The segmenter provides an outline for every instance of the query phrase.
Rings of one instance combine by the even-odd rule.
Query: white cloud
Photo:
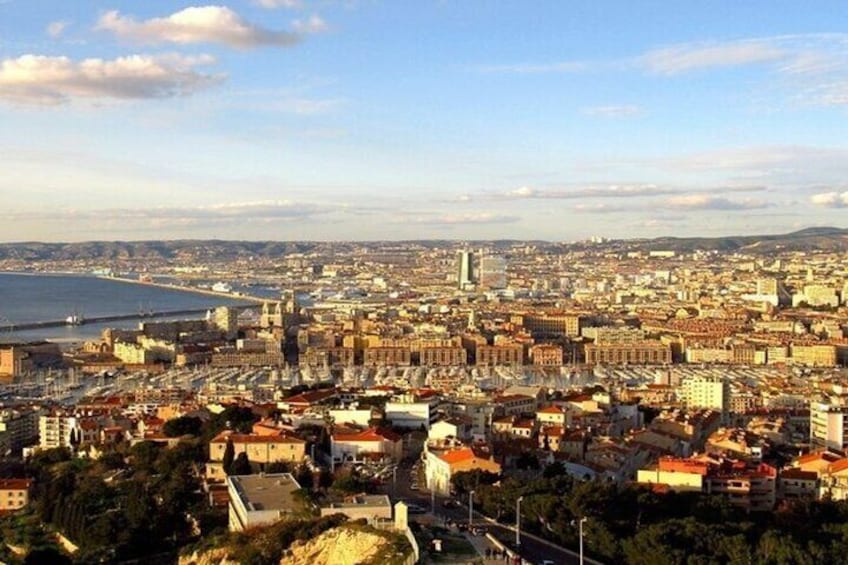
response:
[[[302,7],[303,4],[301,0],[255,0],[255,3],[264,8],[269,9],[286,8],[291,9],[298,8]]]
[[[23,212],[5,211],[0,214],[0,218],[11,220],[77,221],[92,219],[120,220],[129,222],[154,221],[164,224],[194,224],[254,220],[305,218],[328,213],[341,208],[332,206],[283,200],[265,200],[261,201],[226,203],[213,205],[192,207],[164,207],[123,209],[47,210],[35,212]]]
[[[665,202],[664,206],[673,209],[696,210],[710,210],[733,211],[762,209],[770,206],[768,202],[748,198],[739,200],[735,200],[723,197],[714,196],[709,194],[689,194],[685,195],[672,197]]]
[[[298,43],[301,39],[299,34],[286,31],[269,30],[247,22],[233,10],[223,6],[202,6],[186,8],[169,16],[142,21],[138,21],[129,16],[123,16],[117,11],[110,11],[101,16],[95,29],[112,32],[118,37],[146,44],[171,43],[185,44],[198,43],[219,43],[237,48],[251,48],[263,46],[288,46]]]
[[[144,99],[184,96],[220,82],[224,76],[197,72],[196,67],[213,64],[215,59],[206,55],[193,57],[177,55],[133,55],[110,60],[94,58],[75,61],[65,56],[46,56],[27,54],[14,59],[0,60],[0,98],[17,103],[32,104],[57,104],[76,98]]]
[[[46,28],[46,32],[50,37],[57,38],[63,34],[63,33],[69,25],[69,22],[65,21],[55,21],[48,24]]]
[[[432,225],[472,225],[513,223],[519,221],[520,217],[514,215],[485,212],[478,213],[433,215],[425,213],[414,215],[405,215],[394,220],[394,223],[408,224],[410,223]]]
[[[769,38],[713,43],[683,44],[649,51],[639,58],[639,62],[650,71],[659,74],[671,75],[694,70],[709,68],[738,66],[756,63],[771,62],[784,59],[789,53]]]
[[[605,106],[595,106],[583,108],[582,113],[586,115],[594,117],[613,118],[623,118],[636,116],[642,114],[643,110],[640,106],[634,105],[607,105]]]
[[[830,208],[841,208],[848,207],[848,191],[840,193],[834,191],[832,192],[822,193],[816,194],[811,196],[810,201],[813,205]]]
[[[325,21],[320,16],[314,15],[306,20],[302,20],[298,19],[293,21],[292,25],[295,31],[302,34],[314,34],[328,31],[329,27]]]
[[[606,203],[581,203],[573,206],[574,211],[582,213],[612,213],[628,211],[632,211],[632,207],[628,207]]]
[[[848,150],[841,148],[773,145],[730,148],[695,153],[654,161],[663,169],[696,173],[700,175],[711,173],[722,174],[731,173],[742,178],[766,181],[772,186],[782,185],[787,188],[823,183],[830,185],[843,182],[848,172]]]
[[[531,198],[535,197],[538,193],[533,189],[527,186],[523,186],[509,192],[504,195],[508,197],[521,198]]]
[[[625,185],[613,184],[602,186],[574,187],[569,189],[539,190],[526,186],[510,191],[496,195],[495,197],[511,199],[564,199],[628,197],[651,196],[674,194],[677,190],[652,184],[645,184]]]

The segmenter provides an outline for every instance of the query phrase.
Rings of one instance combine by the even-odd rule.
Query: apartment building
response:
[[[520,344],[505,344],[503,345],[486,345],[477,347],[476,356],[476,366],[516,366],[523,365],[524,357],[524,347]]]
[[[724,413],[728,411],[730,404],[730,387],[729,382],[723,375],[697,375],[685,379],[681,384],[679,391],[681,399],[688,408],[701,408],[714,410]]]
[[[563,365],[563,350],[561,346],[550,344],[540,344],[530,347],[529,355],[533,365],[537,366],[558,367]]]
[[[411,366],[411,351],[410,347],[367,347],[364,351],[364,365],[369,367],[388,366]]]
[[[454,366],[465,365],[467,362],[467,352],[462,346],[450,347],[442,347],[436,346],[434,347],[422,347],[420,350],[420,365],[425,367],[434,366]]]
[[[827,448],[840,451],[848,447],[848,407],[842,397],[836,397],[827,402],[810,402],[810,439],[811,447]]]
[[[644,365],[669,364],[672,360],[671,346],[660,342],[644,341],[640,342],[606,343],[589,344],[585,345],[585,351],[586,363],[590,365],[619,365],[623,364]]]
[[[16,452],[24,447],[32,445],[38,441],[40,409],[27,407],[15,409],[6,409],[0,410],[0,457],[11,451]]]
[[[59,413],[44,415],[39,416],[39,447],[42,449],[50,449],[64,447],[71,447],[77,437],[81,438],[81,431],[78,419],[76,416]]]
[[[305,353],[299,354],[299,364],[314,368],[327,367],[345,367],[353,365],[354,361],[354,349],[351,347],[308,347]]]

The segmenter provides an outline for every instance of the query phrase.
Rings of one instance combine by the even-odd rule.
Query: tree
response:
[[[235,456],[235,451],[233,442],[231,438],[228,438],[223,456],[222,463],[222,467],[225,474],[230,475],[232,470],[233,463]]]
[[[27,555],[23,562],[26,565],[69,565],[74,562],[70,558],[63,554],[53,547],[45,547],[32,550]]]
[[[451,480],[458,494],[463,494],[476,489],[481,485],[491,485],[498,481],[499,477],[497,474],[486,471],[475,469],[476,470],[461,472],[454,474]]]
[[[131,447],[131,452],[133,464],[136,470],[152,472],[154,466],[159,454],[160,446],[151,441],[143,441]]]
[[[524,470],[527,469],[539,469],[540,466],[538,458],[534,453],[530,452],[522,452],[515,462],[516,468]]]
[[[272,462],[267,465],[265,472],[270,474],[279,473],[286,473],[291,472],[292,468],[291,464],[287,462],[283,461],[275,461],[277,462]]]
[[[232,465],[230,474],[235,475],[248,475],[252,473],[252,469],[246,453],[241,451],[235,459]]]
[[[163,427],[163,431],[167,437],[179,437],[187,435],[199,436],[202,431],[203,423],[200,418],[188,416],[183,416],[166,421]]]

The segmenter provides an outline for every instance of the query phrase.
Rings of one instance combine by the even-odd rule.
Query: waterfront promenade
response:
[[[165,289],[219,297],[234,300],[239,300],[256,304],[262,304],[272,299],[265,297],[261,297],[242,294],[238,294],[214,291],[214,290],[195,287],[178,285],[151,281],[143,281],[122,277],[98,276],[99,279],[119,282],[144,286],[150,286]]]

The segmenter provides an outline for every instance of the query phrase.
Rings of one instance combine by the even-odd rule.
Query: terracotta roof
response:
[[[297,437],[282,434],[274,435],[242,434],[225,431],[212,439],[211,443],[225,443],[229,437],[235,443],[251,443],[255,444],[266,443],[287,443],[304,444],[307,442]]]
[[[31,485],[33,481],[31,479],[13,478],[7,479],[0,479],[0,490],[23,490],[28,489]]]
[[[352,433],[337,433],[333,434],[333,441],[338,442],[381,442],[385,440],[395,442],[400,441],[401,436],[389,430],[377,430],[372,428],[360,432]]]
[[[322,390],[308,391],[285,399],[282,401],[291,404],[311,404],[318,403],[329,398],[336,396],[337,392],[335,389],[320,389]]]
[[[828,473],[835,473],[843,471],[848,469],[848,458],[842,459],[831,464],[828,468]]]
[[[562,426],[558,426],[554,425],[555,426],[546,426],[542,428],[541,433],[543,436],[546,435],[550,437],[560,437],[564,435],[564,431]]]
[[[537,413],[550,414],[556,414],[560,415],[564,414],[563,410],[557,406],[551,406],[538,410],[537,409]]]
[[[440,460],[441,459],[450,465],[475,458],[475,454],[471,448],[462,448],[456,450],[448,451],[439,455]]]
[[[818,452],[814,452],[800,457],[797,462],[801,464],[810,463],[816,461],[825,461],[833,463],[841,459],[841,457],[835,454],[829,452],[823,451]]]
[[[507,395],[499,396],[494,399],[494,403],[500,403],[507,402],[515,400],[531,401],[535,401],[534,397],[526,395],[518,394],[511,394]]]
[[[781,478],[790,479],[812,480],[816,480],[818,477],[817,473],[810,471],[804,471],[800,469],[793,469],[795,468],[781,471]]]

